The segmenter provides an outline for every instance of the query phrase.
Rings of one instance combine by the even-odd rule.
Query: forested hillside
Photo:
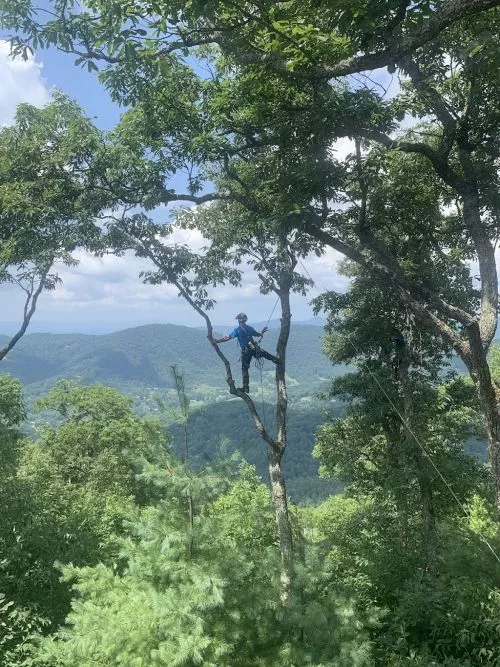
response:
[[[174,414],[160,407],[157,400],[164,400],[170,408],[176,408],[178,399],[171,367],[175,365],[184,378],[186,390],[191,401],[190,433],[193,461],[198,465],[218,457],[222,451],[228,453],[236,449],[266,478],[265,456],[260,439],[247,412],[228,393],[222,367],[207,342],[205,332],[200,329],[165,324],[144,326],[105,335],[28,334],[4,361],[3,369],[22,381],[29,411],[27,429],[31,432],[35,425],[56,419],[52,412],[34,413],[31,409],[33,402],[54,386],[59,379],[77,379],[85,384],[97,382],[114,387],[124,394],[133,397],[136,410],[141,416],[157,414],[172,432],[174,450],[181,452],[182,430]],[[320,400],[315,394],[327,391],[333,378],[344,374],[348,367],[344,364],[332,365],[321,349],[323,333],[321,327],[299,324],[292,327],[287,368],[288,385],[291,402],[288,426],[289,452],[284,464],[291,496],[294,501],[302,504],[324,498],[339,488],[338,482],[318,479],[318,463],[311,456],[317,429],[325,420],[325,413],[334,418],[342,412],[342,400]],[[260,369],[253,364],[251,371],[253,394],[260,405],[263,399],[267,421],[272,422],[275,406],[269,402],[274,386],[274,373],[271,363],[264,364],[261,386]],[[237,376],[240,372],[239,350],[235,341],[226,343],[227,355],[233,364]],[[485,443],[472,440],[468,448],[483,460],[485,455]],[[264,344],[270,350],[275,349],[277,330],[270,330],[266,336]]]
[[[80,378],[84,383],[101,382],[137,396],[139,410],[151,409],[155,404],[147,398],[152,390],[160,390],[163,396],[171,396],[174,385],[170,366],[176,365],[183,374],[190,398],[208,402],[227,398],[227,385],[224,378],[224,370],[208,342],[204,330],[165,324],[139,327],[105,335],[27,334],[3,362],[3,370],[22,380],[28,398],[38,396],[52,386],[60,378]],[[329,379],[334,371],[321,350],[321,327],[299,324],[292,327],[287,368],[290,394],[293,398],[307,397],[327,388]],[[225,344],[224,350],[238,375],[240,351],[235,340]],[[263,369],[264,389],[266,396],[274,382],[272,378],[272,364],[266,363]],[[277,331],[269,330],[261,345],[271,351],[276,347]],[[252,371],[254,393],[261,390],[259,369]],[[235,326],[231,322],[228,331]]]
[[[500,667],[500,347],[496,342],[500,299],[497,257],[500,238],[500,0],[286,0],[153,0],[0,0],[0,302],[7,305],[0,319],[18,319],[0,345],[0,667]],[[152,313],[199,323],[200,329],[155,324],[106,335],[29,335],[34,315],[70,320],[149,321]],[[294,325],[294,318],[306,301],[325,326]],[[59,89],[51,73],[77,94],[78,103]],[[272,330],[264,326],[270,301]],[[237,343],[226,334],[236,324]]]
[[[246,461],[253,465],[267,484],[266,455],[262,442],[248,413],[242,409],[240,402],[232,400],[196,408],[192,413],[189,423],[190,450],[192,463],[199,466],[237,449]],[[287,477],[287,486],[292,502],[300,504],[316,503],[339,490],[342,485],[336,480],[319,479],[318,474],[318,461],[312,458],[312,452],[318,427],[326,420],[325,413],[327,408],[332,418],[342,413],[341,403],[312,401],[304,404],[294,403],[290,409],[288,423],[289,455],[283,464]],[[173,445],[178,453],[182,454],[183,431],[179,422],[169,424],[169,429],[173,436]],[[266,402],[264,406],[266,423],[272,423],[275,409],[275,405]]]
[[[223,445],[227,453],[236,449],[265,476],[265,452],[249,416],[229,395],[223,368],[209,345],[204,330],[167,324],[144,326],[107,335],[28,334],[3,362],[3,369],[22,381],[29,409],[28,429],[56,417],[50,413],[34,413],[30,408],[34,401],[55,385],[59,379],[77,379],[85,384],[97,382],[113,387],[134,398],[135,408],[140,416],[159,414],[172,433],[174,450],[181,450],[181,430],[172,414],[158,406],[158,399],[162,399],[172,408],[176,408],[178,400],[171,368],[173,364],[183,376],[192,411],[190,429],[194,461],[200,464],[218,456]],[[340,402],[320,401],[314,395],[328,388],[331,376],[343,373],[344,367],[333,367],[321,351],[321,327],[299,324],[292,328],[287,369],[289,393],[292,401],[288,428],[291,454],[286,463],[291,497],[297,502],[306,502],[325,497],[337,488],[338,484],[318,479],[318,464],[311,456],[316,429],[324,420],[324,410],[338,414]],[[269,402],[274,386],[274,372],[270,362],[263,366],[262,382],[259,368],[252,364],[252,392],[260,404],[264,401],[268,422],[272,420],[275,407]],[[226,343],[227,355],[234,365],[235,375],[240,376],[239,350],[235,341]],[[263,344],[271,350],[276,346],[277,331],[270,329]]]

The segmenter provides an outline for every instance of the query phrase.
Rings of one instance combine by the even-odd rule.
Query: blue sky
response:
[[[143,261],[131,256],[97,258],[81,252],[76,254],[80,264],[76,268],[57,267],[63,284],[53,292],[43,294],[29,331],[61,331],[104,332],[141,324],[163,322],[197,326],[202,324],[198,316],[177,295],[175,290],[167,285],[153,287],[141,284],[138,273],[147,267]],[[109,131],[118,121],[121,111],[98,81],[96,76],[75,65],[73,57],[51,49],[37,53],[26,62],[10,60],[8,43],[0,40],[0,125],[11,124],[17,103],[26,102],[40,106],[48,102],[54,89],[58,88],[78,102],[99,128]],[[258,279],[250,273],[245,275],[242,288],[222,288],[215,290],[217,305],[212,316],[214,323],[232,325],[236,313],[243,310],[248,313],[250,321],[266,320],[274,305],[274,296],[261,296],[258,289]],[[343,289],[346,281],[335,271],[339,256],[332,251],[320,258],[310,257],[305,264],[318,287],[311,292],[311,298],[325,288]],[[23,303],[21,290],[7,285],[0,285],[0,333],[10,333],[20,320]],[[308,304],[310,298],[296,297],[293,301],[293,314],[296,321],[306,320],[313,315]],[[203,239],[195,232],[179,232],[177,238],[195,248],[203,245]],[[349,152],[349,145],[339,145],[340,153]],[[157,215],[167,217],[169,212],[158,210]]]

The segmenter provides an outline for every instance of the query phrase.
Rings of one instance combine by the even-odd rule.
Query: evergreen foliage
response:
[[[419,436],[426,437],[447,480],[469,512],[467,521],[436,478],[439,541],[438,577],[432,586],[427,578],[418,490],[412,478],[410,457],[404,470],[391,468],[384,440],[370,431],[391,407],[377,402],[367,381],[357,382],[354,373],[336,381],[335,387],[356,398],[344,420],[324,426],[317,445],[324,470],[340,476],[347,490],[316,507],[292,511],[297,562],[294,588],[286,610],[280,604],[279,553],[270,492],[247,463],[212,464],[196,471],[179,462],[164,445],[164,434],[157,424],[136,417],[130,410],[130,401],[108,388],[63,382],[39,403],[59,412],[63,423],[43,429],[37,442],[23,441],[14,429],[24,415],[19,384],[2,375],[2,410],[12,446],[3,449],[2,484],[4,514],[2,544],[0,623],[3,631],[0,646],[2,664],[47,667],[106,665],[277,665],[326,667],[495,665],[498,658],[497,623],[500,582],[484,538],[498,551],[500,540],[495,514],[484,497],[487,479],[480,465],[463,455],[458,443],[468,429],[473,408],[469,390],[457,380],[436,393],[423,393]],[[443,429],[450,433],[449,447],[438,449]],[[344,423],[347,437],[340,438],[337,429]],[[455,409],[466,398],[471,408]],[[13,525],[18,539],[11,539]]]
[[[141,516],[132,529],[132,537],[122,544],[121,558],[127,563],[121,574],[103,565],[93,568],[66,568],[65,577],[76,581],[78,595],[69,618],[71,626],[41,644],[41,664],[89,666],[96,663],[110,665],[119,662],[131,665],[211,665],[215,667],[249,665],[369,665],[370,648],[361,618],[357,618],[355,607],[347,600],[338,601],[332,594],[320,602],[311,592],[311,582],[285,613],[279,603],[279,561],[270,495],[249,466],[243,466],[238,479],[230,481],[215,468],[209,468],[195,476],[179,464],[173,464],[163,475],[164,501]],[[192,554],[188,557],[188,523],[187,484],[192,495],[195,509]]]

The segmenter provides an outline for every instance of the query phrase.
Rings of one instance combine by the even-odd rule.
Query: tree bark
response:
[[[486,362],[480,374],[485,376],[478,384],[478,388],[483,410],[483,417],[487,434],[488,448],[488,455],[491,466],[494,483],[495,503],[500,510],[500,416],[498,408],[498,404],[493,386],[488,380],[489,368]]]
[[[489,461],[490,461],[494,483],[495,500],[496,504],[500,509],[500,416],[497,391],[492,379],[487,358],[487,350],[483,344],[478,322],[467,328],[468,346],[463,348],[460,355],[467,367],[476,387],[481,407],[487,436]]]
[[[487,349],[493,340],[497,328],[498,308],[498,280],[494,247],[490,240],[488,231],[481,219],[481,209],[476,184],[468,182],[462,193],[464,223],[469,232],[474,244],[479,265],[481,288],[481,303],[479,321],[479,327],[480,341],[483,348]],[[470,159],[465,157],[462,150],[461,160],[463,165],[472,176],[473,170]]]
[[[46,267],[41,270],[39,277],[39,283],[36,289],[33,288],[25,290],[27,294],[23,315],[23,321],[21,327],[9,341],[5,347],[0,350],[0,361],[4,359],[7,355],[24,335],[36,310],[37,301],[45,286],[45,281],[53,262],[49,262]]]
[[[399,370],[399,380],[403,403],[403,414],[405,423],[402,427],[402,435],[407,447],[408,454],[412,462],[419,489],[422,526],[422,544],[425,561],[425,573],[427,581],[432,587],[435,583],[437,572],[437,561],[438,539],[433,485],[430,477],[425,453],[415,438],[413,422],[414,410],[409,374],[410,362],[409,350],[406,343],[401,355]]]
[[[428,582],[432,587],[435,583],[437,574],[437,560],[438,540],[434,496],[432,484],[424,456],[414,442],[413,453],[413,458],[417,480],[419,487],[421,502],[422,532],[423,542],[423,550],[426,562],[426,575]]]
[[[498,277],[495,258],[495,249],[490,239],[491,232],[482,220],[478,176],[481,166],[476,164],[468,144],[468,136],[456,134],[456,123],[448,111],[440,93],[430,85],[415,62],[406,61],[405,66],[415,87],[425,99],[430,100],[433,111],[443,125],[445,136],[451,135],[457,146],[461,171],[451,166],[448,157],[450,151],[437,150],[422,143],[410,143],[392,139],[382,133],[370,131],[358,134],[383,144],[389,149],[422,154],[428,158],[439,177],[456,192],[462,203],[463,228],[471,239],[478,260],[481,284],[479,314],[471,307],[469,312],[446,301],[436,292],[423,286],[416,280],[407,278],[398,261],[383,242],[372,234],[369,228],[360,233],[361,249],[349,246],[322,229],[309,226],[308,230],[310,234],[382,278],[394,288],[401,301],[409,307],[421,321],[434,328],[447,344],[463,359],[476,386],[488,440],[488,450],[494,484],[496,505],[500,508],[500,414],[498,400],[500,393],[492,380],[487,359],[487,352],[497,330],[498,307]],[[367,249],[373,253],[371,257],[366,254]]]
[[[281,468],[282,455],[268,447],[268,467],[270,478],[272,496],[275,512],[281,559],[281,570],[280,574],[281,588],[281,601],[286,606],[289,601],[290,594],[293,578],[293,541],[291,525],[289,516],[285,480]]]
[[[276,351],[279,362],[276,368],[276,384],[277,394],[276,423],[276,441],[280,448],[284,451],[287,443],[286,436],[286,415],[288,402],[285,377],[286,359],[286,351],[289,338],[291,320],[290,297],[290,289],[289,285],[284,285],[278,292],[282,313],[280,331]]]
[[[407,492],[409,484],[410,474],[408,468],[407,461],[402,448],[400,422],[399,418],[395,415],[391,414],[390,422],[383,426],[388,448],[388,457],[392,472],[398,479],[398,485],[391,490],[393,491],[399,525],[399,539],[402,549],[407,549],[409,543],[410,533],[408,522],[409,509],[410,503]]]
[[[276,436],[275,441],[279,448],[279,452],[272,448],[268,448],[268,465],[272,495],[274,505],[280,545],[281,559],[281,598],[284,605],[288,604],[293,577],[293,538],[291,524],[289,517],[285,482],[281,467],[281,461],[287,445],[286,420],[288,400],[287,395],[285,374],[286,362],[286,350],[289,338],[291,318],[290,301],[290,285],[285,281],[277,291],[280,300],[282,316],[279,336],[276,351],[279,362],[276,368],[276,387],[277,395],[276,418]]]
[[[274,289],[280,299],[282,314],[280,332],[277,345],[277,355],[279,362],[276,367],[276,384],[277,396],[276,419],[276,437],[272,438],[260,416],[253,400],[248,394],[235,386],[229,361],[214,342],[212,323],[205,311],[196,303],[187,289],[177,280],[171,280],[185,300],[202,316],[206,323],[208,338],[225,367],[227,381],[230,393],[239,397],[245,402],[254,420],[261,437],[268,446],[267,453],[271,490],[278,534],[278,540],[281,558],[280,580],[281,584],[281,601],[284,606],[288,605],[293,578],[293,534],[289,516],[285,481],[281,467],[281,461],[287,445],[286,426],[287,408],[288,404],[285,373],[286,349],[289,337],[291,320],[290,299],[291,280],[285,277],[279,286]],[[148,253],[152,260],[157,263],[156,258]]]

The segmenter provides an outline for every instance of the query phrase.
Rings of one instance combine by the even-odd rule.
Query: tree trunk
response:
[[[408,519],[410,504],[407,491],[410,481],[410,476],[406,459],[402,448],[400,423],[399,425],[399,417],[396,426],[392,423],[384,426],[384,431],[386,438],[388,450],[388,457],[394,476],[398,478],[398,486],[392,489],[394,497],[399,525],[399,539],[401,547],[404,551],[408,548],[410,533]]]
[[[467,330],[467,336],[469,345],[466,351],[462,350],[461,356],[468,369],[477,389],[487,435],[489,459],[491,466],[494,483],[495,500],[496,504],[500,509],[500,414],[496,388],[491,377],[487,356],[487,351],[482,342],[478,324],[474,323]]]
[[[26,292],[27,296],[24,307],[23,317],[23,321],[20,328],[0,351],[0,361],[4,359],[8,353],[12,350],[17,343],[24,335],[36,310],[38,299],[45,286],[45,281],[52,266],[52,259],[40,272],[39,279],[39,283],[36,289],[35,289],[33,284]]]
[[[426,457],[424,452],[413,434],[413,408],[412,391],[409,378],[410,357],[406,343],[400,359],[399,374],[399,379],[403,402],[403,414],[405,422],[403,429],[403,439],[407,444],[407,451],[413,463],[418,485],[421,505],[422,531],[422,543],[425,562],[426,578],[431,585],[435,584],[437,569],[437,559],[438,539],[433,487],[426,461]]]
[[[421,500],[421,512],[423,527],[423,550],[426,562],[426,573],[428,581],[433,587],[435,583],[437,572],[437,560],[438,540],[434,498],[433,488],[425,458],[417,447],[415,442],[414,447],[413,457],[417,479],[419,487]]]
[[[488,444],[489,459],[491,466],[494,483],[494,489],[496,506],[500,509],[500,416],[494,386],[486,378],[478,383],[478,390],[482,406],[483,416],[486,429]],[[489,376],[489,369],[486,363],[484,368]]]
[[[287,406],[288,402],[285,377],[286,351],[290,330],[291,314],[289,297],[290,293],[290,285],[284,284],[278,291],[282,313],[280,331],[276,351],[279,362],[276,368],[276,385],[277,395],[276,418],[276,435],[275,442],[279,450],[268,447],[268,466],[270,478],[272,495],[275,511],[281,558],[281,600],[284,605],[288,604],[293,577],[293,539],[290,519],[289,517],[285,482],[281,467],[281,461],[287,445],[286,422]]]
[[[281,558],[281,571],[280,575],[281,585],[281,599],[284,605],[288,605],[293,576],[293,542],[291,526],[289,518],[286,489],[284,477],[281,468],[281,461],[282,455],[269,448],[268,453],[268,467],[270,478],[272,495],[275,512]]]

